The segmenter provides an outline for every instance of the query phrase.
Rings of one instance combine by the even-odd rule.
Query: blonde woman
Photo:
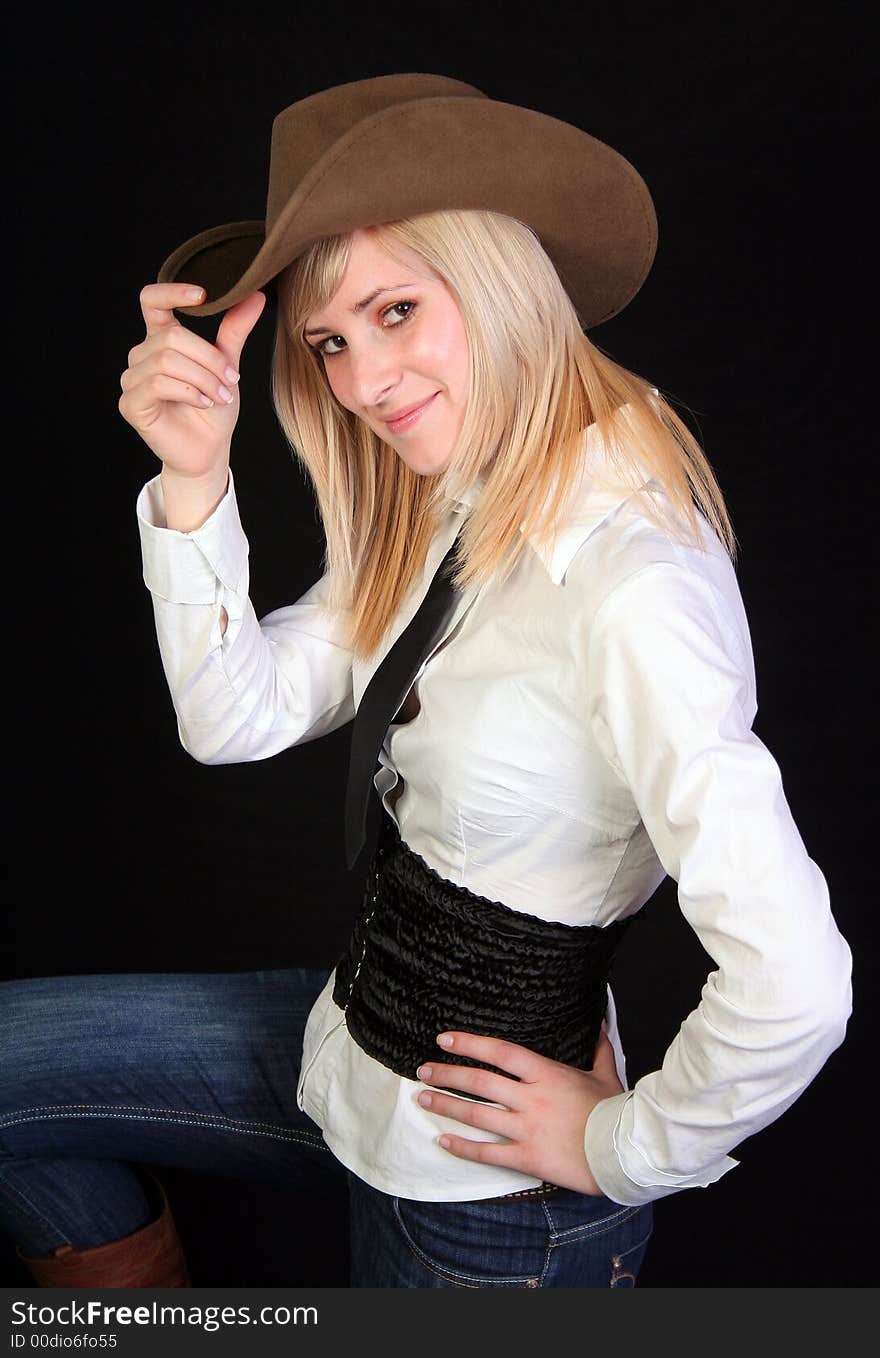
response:
[[[43,1285],[187,1285],[188,1273],[160,1181],[137,1166],[178,1164],[275,1182],[336,1181],[350,1192],[351,1287],[600,1287],[636,1285],[657,1198],[715,1182],[738,1164],[728,1152],[786,1110],[843,1040],[851,1005],[849,949],[834,924],[824,876],[806,852],[783,794],[779,766],[751,729],[757,706],[749,626],[736,582],[734,532],[708,458],[658,389],[607,356],[585,333],[632,300],[653,261],[657,227],[645,182],[618,153],[573,127],[444,77],[402,74],[336,87],[293,105],[274,120],[267,221],[214,227],[181,246],[140,294],[146,337],[129,352],[118,408],[163,464],[137,500],[145,576],[182,745],[203,764],[260,760],[354,722],[345,826],[349,866],[360,858],[369,783],[381,799],[381,822],[350,944],[333,969],[183,976],[42,978],[3,986],[6,1020],[23,1052],[6,1118],[2,1221]],[[323,575],[293,604],[256,618],[230,457],[243,391],[241,353],[271,291],[277,310],[272,392],[280,426],[316,496],[327,544]],[[681,910],[716,965],[656,1070],[629,1086],[609,973],[621,938],[667,874],[676,879]],[[183,326],[174,313],[223,314],[214,344]],[[59,1011],[73,1043],[54,1038]],[[34,1017],[52,1010],[51,1034]]]

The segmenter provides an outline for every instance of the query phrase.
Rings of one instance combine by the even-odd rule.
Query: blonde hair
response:
[[[326,540],[327,608],[348,613],[349,647],[359,659],[371,656],[421,573],[448,494],[483,477],[483,488],[464,524],[452,578],[459,588],[507,576],[527,546],[528,533],[541,543],[554,542],[580,471],[585,429],[595,423],[618,482],[643,495],[645,514],[681,542],[682,513],[693,538],[700,539],[695,502],[734,561],[737,544],[721,491],[698,441],[651,383],[612,360],[588,339],[554,266],[531,227],[507,216],[484,210],[444,210],[369,228],[391,256],[399,242],[413,249],[447,284],[461,312],[469,349],[469,388],[462,428],[444,471],[430,476],[417,474],[364,422],[340,405],[330,389],[319,354],[303,338],[307,317],[330,300],[339,285],[351,251],[351,233],[324,237],[278,276],[278,309],[272,371],[272,399],[285,438],[313,487]],[[648,476],[656,476],[672,503],[673,516],[663,514],[650,492],[639,491]]]

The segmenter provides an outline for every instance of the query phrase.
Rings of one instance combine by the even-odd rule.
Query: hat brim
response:
[[[538,111],[489,99],[445,96],[399,103],[357,123],[314,163],[271,223],[251,221],[224,224],[194,235],[167,257],[159,272],[159,282],[183,280],[204,286],[207,301],[175,310],[194,316],[218,314],[268,284],[314,241],[331,234],[447,208],[482,208],[516,217],[535,229],[586,329],[619,313],[638,292],[652,265],[657,245],[657,220],[651,196],[643,178],[623,155],[580,129]]]

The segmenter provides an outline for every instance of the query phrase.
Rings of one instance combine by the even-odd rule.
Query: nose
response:
[[[352,347],[349,353],[349,372],[352,399],[360,406],[371,410],[387,398],[399,383],[401,374],[399,364],[390,351],[390,346],[365,344],[356,349]]]

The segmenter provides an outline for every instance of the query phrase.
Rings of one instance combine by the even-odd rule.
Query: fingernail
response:
[[[187,300],[197,301],[203,296],[204,290],[201,288],[189,288],[186,293]]]
[[[419,1096],[418,1102],[424,1107],[430,1107],[432,1103],[432,1098],[430,1094],[422,1093]]]
[[[426,1080],[431,1078],[432,1073],[432,1069],[430,1065],[424,1065],[418,1068],[417,1073],[420,1079]]]
[[[225,376],[228,381],[235,383],[239,381],[240,375],[238,371],[232,366],[230,365],[225,368]]]
[[[442,1034],[437,1036],[437,1043],[444,1047],[451,1047],[453,1044],[453,1037],[448,1034]]]

